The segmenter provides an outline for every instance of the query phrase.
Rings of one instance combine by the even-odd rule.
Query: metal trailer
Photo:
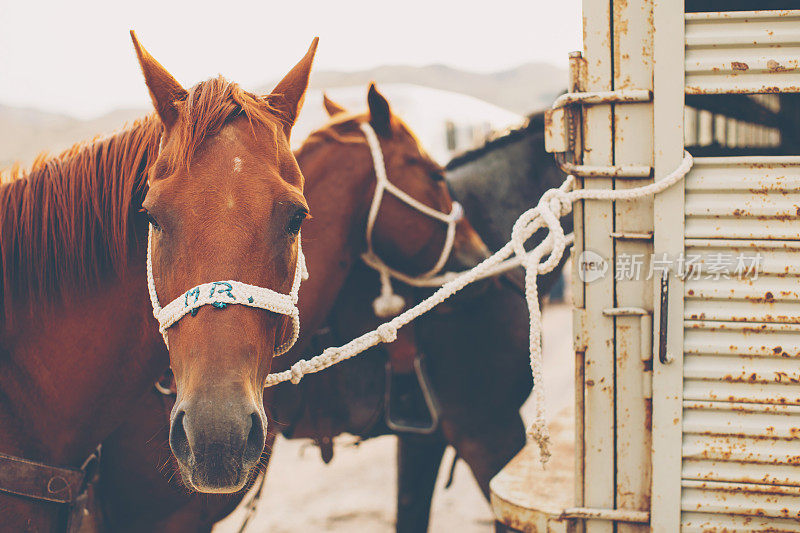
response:
[[[573,287],[576,372],[575,425],[554,432],[556,455],[547,471],[540,467],[532,442],[492,482],[492,504],[500,529],[546,532],[800,531],[800,245],[800,144],[795,133],[800,122],[796,95],[800,90],[800,10],[753,11],[770,1],[583,0],[584,51],[570,56],[570,91],[547,117],[547,146],[583,188],[624,189],[660,179],[679,165],[685,146],[696,155],[693,169],[682,182],[656,197],[627,202],[586,201],[576,206]],[[713,257],[755,257],[759,275],[708,276]],[[592,267],[582,251],[596,252],[611,268],[606,275],[585,283],[579,273]],[[644,257],[640,276],[616,276],[621,257]],[[681,272],[680,258],[700,257],[699,263]],[[740,4],[751,11],[730,11]]]

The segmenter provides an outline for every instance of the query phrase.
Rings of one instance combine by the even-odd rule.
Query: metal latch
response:
[[[623,89],[612,91],[579,92],[581,84],[579,78],[583,76],[583,58],[579,52],[575,52],[570,55],[570,85],[573,90],[558,97],[553,104],[551,109],[545,112],[545,148],[547,152],[555,154],[556,161],[564,172],[580,177],[606,177],[651,178],[654,174],[651,166],[635,165],[596,166],[583,165],[578,161],[568,161],[568,153],[578,158],[580,152],[578,143],[581,108],[588,105],[609,104],[644,103],[652,101],[652,91],[645,89]]]

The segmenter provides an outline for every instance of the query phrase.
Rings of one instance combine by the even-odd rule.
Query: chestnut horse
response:
[[[151,273],[154,301],[168,302],[199,283],[217,280],[240,280],[286,294],[292,285],[297,260],[299,223],[307,211],[301,173],[289,147],[289,133],[302,103],[317,42],[269,96],[258,97],[219,76],[186,90],[142,48],[131,31],[135,48],[156,113],[111,136],[76,146],[57,157],[37,161],[28,173],[12,172],[0,187],[0,245],[2,312],[0,348],[0,531],[50,531],[60,529],[77,500],[85,497],[86,458],[124,419],[170,363],[177,375],[189,460],[182,459],[188,482],[205,489],[237,490],[262,452],[265,432],[261,383],[269,371],[274,347],[288,317],[239,304],[222,310],[206,305],[168,329],[169,358],[153,317],[146,279]],[[73,514],[68,528],[75,531],[83,513]],[[145,268],[149,239],[152,246],[152,268]]]
[[[432,161],[404,123],[392,114],[388,102],[372,85],[368,94],[369,113],[359,115],[341,113],[325,126],[311,134],[295,155],[307,180],[306,195],[313,214],[303,232],[303,247],[309,261],[310,278],[301,291],[299,304],[303,327],[300,340],[287,359],[291,361],[297,358],[315,330],[323,324],[352,268],[367,249],[365,233],[377,177],[363,127],[367,123],[377,133],[389,181],[413,198],[444,214],[452,212],[453,206],[443,176],[443,169]],[[144,399],[130,415],[128,422],[103,443],[100,486],[107,516],[114,531],[205,531],[237,505],[244,493],[228,498],[191,494],[172,479],[171,459],[165,445],[164,402],[170,400],[155,391]],[[447,225],[413,208],[388,194],[380,206],[373,230],[373,248],[392,268],[411,274],[428,271],[438,261],[446,242]],[[455,245],[446,267],[460,270],[473,266],[486,255],[485,247],[466,220],[462,219],[456,225]],[[366,305],[372,313],[370,302],[379,293],[376,287]],[[288,366],[282,358],[277,363]],[[272,402],[265,397],[268,409]]]

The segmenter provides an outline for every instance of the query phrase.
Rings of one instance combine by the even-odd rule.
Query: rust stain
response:
[[[745,71],[749,70],[749,65],[745,63],[741,62],[739,62],[733,61],[735,62],[731,62],[731,66],[732,70],[737,71]]]
[[[781,64],[777,61],[773,59],[769,59],[767,63],[767,67],[770,72],[786,72],[790,71],[795,70],[795,67],[787,67]]]

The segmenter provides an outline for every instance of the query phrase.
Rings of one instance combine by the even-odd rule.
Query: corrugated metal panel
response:
[[[686,15],[685,44],[686,94],[800,92],[800,11],[787,11],[724,12],[720,13],[695,13]]]
[[[707,238],[795,240],[799,238],[797,220],[800,208],[796,198],[800,190],[800,157],[755,157],[741,158],[721,157],[698,159],[692,172],[686,182],[686,237],[692,239]]]
[[[683,433],[682,450],[682,530],[687,531],[800,531],[800,392],[800,201],[800,158],[699,158],[686,181],[686,257],[699,257],[700,275],[686,277],[684,287]],[[709,276],[708,268],[722,256],[734,258],[758,258],[758,276]]]

